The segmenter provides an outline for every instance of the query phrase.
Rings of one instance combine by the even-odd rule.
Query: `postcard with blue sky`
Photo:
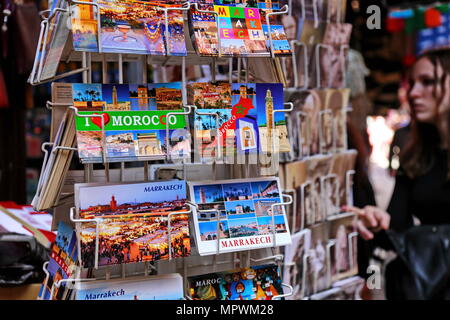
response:
[[[183,285],[183,278],[178,274],[172,274],[163,276],[153,276],[136,280],[132,279],[88,282],[84,282],[77,285],[76,296],[76,300],[184,300]]]
[[[240,179],[224,181],[220,184],[209,184],[205,182],[189,182],[191,198],[203,211],[194,215],[194,223],[199,251],[201,255],[211,254],[217,251],[217,243],[220,242],[220,250],[226,252],[239,251],[238,246],[247,249],[269,246],[271,238],[250,238],[270,235],[273,228],[272,218],[274,214],[275,228],[277,232],[277,243],[290,243],[290,236],[288,227],[285,221],[285,211],[283,207],[272,205],[280,203],[279,181],[274,178],[261,178],[247,180]],[[245,240],[234,243],[223,242],[227,235],[230,239],[241,238]],[[218,215],[220,213],[220,231],[224,235],[217,239]],[[212,210],[208,213],[208,209],[216,209],[220,212]]]

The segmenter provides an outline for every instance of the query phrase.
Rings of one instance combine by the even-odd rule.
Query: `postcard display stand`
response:
[[[52,259],[43,266],[47,276],[38,299],[133,299],[125,290],[135,292],[134,299],[330,299],[355,298],[362,281],[356,276],[356,255],[354,215],[340,212],[340,205],[351,204],[351,183],[356,152],[347,149],[345,121],[349,90],[344,89],[346,36],[350,32],[342,20],[342,6],[339,1],[325,2],[327,8],[319,8],[316,1],[235,1],[204,0],[192,1],[155,1],[151,4],[132,0],[60,1],[44,12],[35,61],[29,82],[36,85],[82,73],[83,84],[52,83],[52,99],[46,106],[52,113],[52,140],[41,147],[46,156],[33,206],[53,211],[53,227],[60,236],[52,247]],[[283,83],[248,83],[259,72],[251,67],[262,58],[273,60],[284,75]],[[167,79],[166,66],[181,65],[181,82],[175,83],[147,84],[147,67],[153,66],[154,78]],[[211,83],[187,83],[186,68],[191,65],[210,66]],[[136,83],[124,85],[124,63],[135,63],[143,71]],[[177,130],[184,130],[183,137],[192,136],[195,142],[171,144],[168,136]],[[128,117],[136,125],[128,136],[112,127]],[[80,68],[56,75],[60,61],[81,63]],[[103,84],[92,84],[93,63],[101,63]],[[119,84],[108,84],[109,62],[116,62]],[[67,170],[75,150],[84,166],[84,171]],[[295,32],[290,34],[274,22],[282,16],[284,21],[295,21]],[[228,66],[228,82],[217,83],[219,65]],[[322,69],[337,68],[337,79]],[[52,189],[56,190],[46,203],[42,198]],[[63,268],[63,276],[56,274],[55,265]],[[125,85],[128,91],[128,103],[122,93]],[[51,179],[56,173],[63,177],[59,180]],[[157,294],[163,286],[171,290]],[[236,118],[242,121],[227,128]],[[340,42],[334,43],[336,31]],[[105,169],[93,168],[102,163]]]

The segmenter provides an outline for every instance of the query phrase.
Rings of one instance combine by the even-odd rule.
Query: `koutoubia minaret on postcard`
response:
[[[117,209],[117,202],[114,195],[113,195],[110,202],[110,207],[111,211],[116,211]]]
[[[266,113],[266,127],[267,129],[266,142],[268,146],[267,150],[272,152],[272,148],[273,140],[272,141],[274,125],[273,116],[274,116],[273,111],[274,108],[273,103],[273,98],[270,90],[267,90],[265,99]]]
[[[267,125],[268,134],[270,134],[270,133],[273,128],[274,123],[273,120],[273,108],[274,110],[273,102],[273,98],[271,95],[271,91],[269,90],[267,90],[265,99],[266,111],[266,127]]]
[[[206,194],[203,188],[200,188],[200,203],[205,203],[207,202],[206,195]]]
[[[117,90],[115,86],[113,86],[112,93],[112,104],[115,106],[119,105],[118,104]]]
[[[138,98],[138,105],[140,109],[144,109],[143,108],[148,106],[148,98],[149,100],[148,93],[148,89],[145,87],[139,87],[137,88]]]

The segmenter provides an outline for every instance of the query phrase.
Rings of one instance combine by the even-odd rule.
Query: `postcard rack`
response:
[[[342,195],[338,192],[344,187],[344,197],[348,205],[352,205],[352,178],[356,171],[352,169],[345,172],[345,181],[332,172],[320,177],[320,198],[323,203],[329,203],[323,216],[317,217],[318,212],[308,212],[306,205],[306,190],[316,188],[311,178],[302,183],[299,189],[287,188],[281,190],[280,202],[271,204],[271,220],[269,228],[272,246],[266,248],[233,252],[221,251],[220,212],[216,209],[201,210],[197,204],[187,200],[185,211],[170,213],[167,218],[168,259],[127,264],[103,265],[99,261],[101,218],[80,219],[73,205],[69,211],[69,218],[78,231],[78,260],[82,261],[79,228],[86,223],[95,223],[95,245],[93,266],[89,268],[79,266],[72,270],[73,278],[56,281],[51,288],[51,297],[62,284],[70,286],[77,282],[166,274],[176,272],[183,276],[185,286],[189,276],[268,264],[279,265],[279,273],[292,266],[293,262],[285,262],[285,250],[277,244],[275,217],[276,207],[282,207],[284,211],[292,213],[288,224],[293,234],[295,230],[305,231],[317,225],[352,216],[340,211]],[[194,9],[199,13],[214,15],[219,29],[219,15],[216,11],[201,10],[197,3],[186,2],[182,7],[157,9],[164,12],[165,55],[152,55],[106,52],[102,48],[100,28],[100,9],[98,3],[70,0],[67,8],[57,8],[50,12],[43,12],[37,52],[29,82],[36,85],[61,79],[82,72],[83,83],[92,83],[92,64],[101,62],[102,66],[102,83],[108,83],[108,62],[117,62],[119,83],[124,83],[124,62],[139,63],[142,68],[136,83],[147,83],[147,69],[150,64],[161,68],[164,79],[165,66],[181,65],[182,99],[183,112],[167,112],[166,120],[181,114],[186,118],[204,115],[215,117],[217,136],[220,137],[218,113],[203,112],[194,105],[189,105],[187,101],[187,82],[186,70],[188,65],[211,65],[211,81],[216,82],[218,65],[228,65],[228,83],[240,83],[244,71],[246,83],[249,78],[248,59],[259,59],[251,56],[227,56],[221,51],[220,38],[218,34],[218,53],[216,57],[198,56],[189,37],[186,36],[186,56],[174,55],[171,51],[169,43],[169,10],[178,10],[185,12]],[[64,14],[68,15],[69,23],[76,5],[87,5],[95,7],[97,26],[97,52],[75,51],[70,39],[66,41],[60,57],[60,61],[81,63],[81,67],[49,78],[42,78],[42,70],[45,59],[49,27],[53,20]],[[174,257],[172,245],[173,228],[171,218],[180,214],[192,216],[203,211],[208,212],[216,211],[216,229],[215,254],[202,256],[193,250],[191,256],[179,258]],[[325,151],[325,129],[322,124],[324,117],[334,117],[332,110],[321,110],[318,116],[319,150],[316,156],[302,147],[310,137],[301,136],[302,128],[310,120],[306,112],[295,110],[293,102],[285,102],[283,109],[272,110],[272,127],[275,127],[275,112],[285,113],[290,143],[297,146],[297,153],[293,148],[286,154],[284,164],[313,159],[328,155],[333,156],[340,152],[337,147],[338,129],[334,123],[331,129],[331,148]],[[292,55],[280,59],[283,72],[287,74],[287,58],[292,59],[293,77],[293,87],[284,89],[290,92],[308,91],[310,87],[321,88],[321,66],[318,61],[322,50],[330,50],[330,45],[318,43],[313,52],[315,59],[315,84],[309,77],[311,67],[308,60],[310,46],[298,40],[290,40]],[[84,162],[84,183],[93,182],[94,164],[103,164],[105,181],[110,182],[110,163],[120,162],[120,182],[123,182],[127,169],[123,160],[115,160],[107,155],[105,124],[103,115],[85,114],[72,104],[53,103],[49,101],[46,106],[51,112],[55,108],[70,109],[76,117],[99,119],[101,124],[101,158],[95,161]],[[228,159],[220,142],[215,144],[216,161],[211,164],[214,172],[210,180],[217,179],[218,169],[222,165],[224,175],[229,179],[268,175],[259,163],[253,163],[249,155],[243,156],[237,170]],[[173,155],[169,141],[169,120],[165,129],[166,154],[159,157],[140,158],[132,161],[143,162],[144,181],[150,181],[149,164],[179,166],[183,172],[183,178],[187,180],[189,170],[195,165],[207,164],[200,161],[191,161],[195,153],[186,157]],[[303,300],[320,291],[317,285],[319,281],[317,273],[312,278],[313,287],[306,291],[308,269],[316,254],[313,248],[303,254],[301,296]],[[47,142],[42,145],[44,156],[42,169],[46,168],[51,155],[63,150],[73,152],[79,149],[58,145],[53,142]],[[332,287],[331,256],[336,244],[335,239],[328,239],[325,250],[327,269],[326,288]],[[282,8],[266,14],[266,24],[271,31],[270,16],[291,14],[291,1]],[[347,235],[348,252],[350,264],[354,268],[354,239],[358,233],[352,232]],[[283,278],[284,293],[272,299],[290,298],[294,293],[294,287]],[[271,32],[269,32],[269,53],[265,58],[278,59]],[[345,51],[349,45],[340,45],[339,58],[345,70]],[[318,3],[314,0],[314,28],[318,27],[319,20],[317,7]],[[273,136],[268,151],[277,150],[276,140]],[[302,66],[304,82],[300,83],[299,62]],[[42,192],[42,174],[37,189],[37,196]],[[43,269],[47,276],[45,282],[49,280],[48,264],[44,264]],[[302,51],[301,61],[297,61],[296,48]],[[73,193],[61,193],[60,199],[73,196]],[[233,70],[233,60],[237,61],[237,70]],[[185,299],[191,299],[185,287]],[[278,153],[274,152],[271,156],[277,160]],[[297,129],[291,126],[295,118]],[[195,142],[189,150],[196,150]],[[304,9],[306,0],[300,0]],[[298,132],[294,140],[293,129]],[[301,15],[305,20],[305,9]],[[338,16],[337,22],[343,17]],[[344,71],[344,85],[346,80]]]
[[[218,12],[200,9],[197,3],[185,2],[182,7],[165,7],[155,6],[156,10],[163,12],[164,16],[163,22],[164,28],[164,54],[155,55],[145,54],[131,54],[124,52],[105,52],[102,47],[100,12],[100,7],[98,3],[85,1],[71,0],[67,0],[67,8],[55,8],[52,10],[46,10],[40,13],[42,19],[38,41],[37,50],[31,74],[28,82],[33,85],[37,85],[53,81],[86,71],[90,71],[88,65],[94,62],[140,62],[144,61],[144,65],[151,64],[164,66],[175,65],[182,65],[184,70],[186,65],[210,65],[214,68],[218,65],[230,65],[234,56],[228,56],[221,53],[220,36],[216,35],[219,43],[217,56],[202,56],[197,54],[194,48],[188,32],[187,15],[184,14],[184,19],[186,54],[173,54],[170,49],[169,40],[171,37],[169,33],[169,24],[168,11],[174,11],[187,12],[191,10],[202,13],[210,14],[219,17]],[[74,50],[71,40],[68,32],[64,47],[59,49],[60,61],[71,62],[82,62],[82,67],[77,69],[47,78],[43,78],[41,73],[43,66],[45,57],[49,54],[47,41],[49,30],[52,20],[59,18],[65,13],[67,16],[67,29],[71,24],[73,17],[74,6],[81,6],[79,5],[95,7],[95,19],[97,22],[97,46],[96,50],[80,51]],[[286,4],[284,7],[278,10],[271,10],[271,12],[266,14],[266,23],[269,30],[271,30],[270,16],[283,15],[289,12],[289,8]],[[269,32],[269,52],[268,57],[276,58],[275,51],[271,32]],[[219,31],[219,19],[215,19],[218,29]]]

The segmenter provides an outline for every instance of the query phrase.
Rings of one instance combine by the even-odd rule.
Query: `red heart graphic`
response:
[[[99,127],[101,130],[102,126],[102,119],[99,117],[91,117],[91,119],[92,123]],[[93,113],[96,115],[102,115],[105,127],[110,121],[110,117],[109,114],[105,113],[100,114],[98,113]]]

